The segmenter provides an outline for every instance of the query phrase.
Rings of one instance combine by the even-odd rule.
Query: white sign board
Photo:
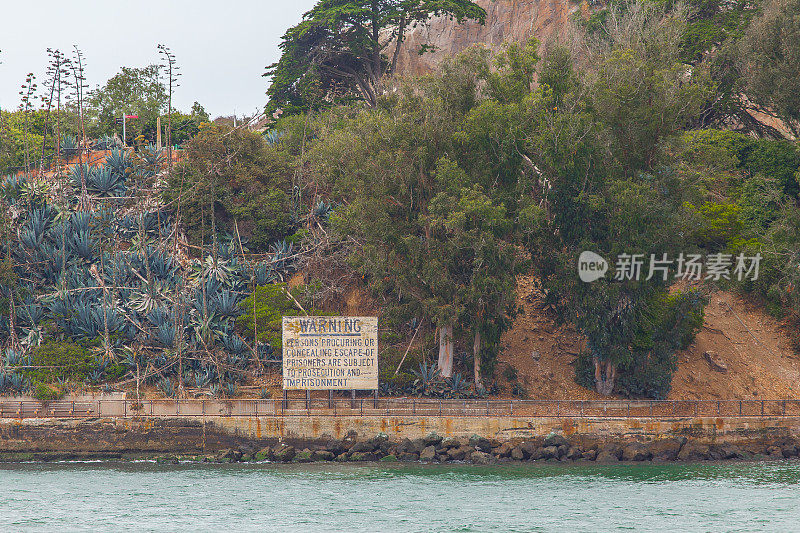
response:
[[[282,325],[283,359],[283,390],[378,390],[378,360],[377,317],[284,317]]]

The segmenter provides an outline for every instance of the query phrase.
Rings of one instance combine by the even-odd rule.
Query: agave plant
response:
[[[154,280],[150,282],[142,282],[139,289],[131,292],[129,303],[130,307],[140,314],[145,316],[156,308],[162,306],[163,295],[168,293],[169,287],[159,280]]]
[[[111,150],[117,147],[118,145],[117,141],[113,136],[103,135],[92,144],[96,150]]]
[[[19,307],[18,313],[18,317],[20,321],[20,325],[23,327],[34,327],[41,321],[45,314],[44,306],[29,298]]]
[[[420,388],[422,393],[427,395],[433,391],[433,388],[441,382],[441,376],[439,368],[434,365],[428,365],[427,361],[426,361],[419,364],[419,369],[413,369],[412,372],[417,378],[415,384]]]
[[[247,346],[240,336],[234,334],[232,335],[224,335],[222,338],[222,344],[225,349],[232,354],[237,355],[244,354],[247,350]]]
[[[239,295],[226,289],[223,289],[216,294],[209,298],[208,307],[210,311],[222,317],[230,317],[238,315],[241,312],[238,306],[239,300]]]
[[[88,185],[91,178],[91,174],[97,170],[96,166],[86,163],[82,163],[74,165],[72,168],[69,175],[69,180],[72,187],[76,190],[81,190],[81,185],[84,181]]]
[[[327,222],[333,210],[332,204],[324,202],[323,200],[320,200],[314,207],[312,211],[312,215],[315,219],[321,223],[323,222]]]
[[[60,152],[63,157],[70,157],[76,155],[80,149],[78,139],[74,136],[68,135],[62,138],[60,146]]]
[[[139,155],[140,159],[140,164],[137,170],[142,177],[146,179],[155,176],[164,163],[165,153],[163,148],[158,148],[154,145],[151,144],[143,148]]]
[[[254,274],[256,283],[262,286],[279,281],[280,281],[280,276],[272,267],[268,262],[261,262],[254,266]]]
[[[109,168],[113,174],[124,180],[130,175],[133,169],[133,162],[128,152],[123,150],[115,149],[106,157],[105,166]]]
[[[112,171],[112,168],[108,166],[102,167],[93,167],[87,178],[87,191],[91,194],[102,197],[123,197],[126,191],[125,182],[125,177]]]
[[[196,338],[198,342],[207,346],[211,346],[223,335],[225,329],[221,319],[211,312],[207,315],[199,314],[192,326]]]
[[[9,175],[5,177],[0,185],[0,194],[4,198],[12,203],[15,199],[19,198],[28,182],[24,176],[17,176]]]
[[[268,145],[273,145],[278,144],[285,133],[274,130],[269,130],[265,132],[264,131],[263,136]]]
[[[266,343],[258,343],[257,348],[257,352],[259,358],[263,364],[280,363],[280,359],[276,358],[274,348],[270,344]]]
[[[454,397],[459,397],[469,392],[470,382],[465,379],[460,373],[457,373],[447,380],[447,385],[449,386],[450,392]]]
[[[192,279],[211,280],[230,287],[234,286],[235,280],[234,271],[226,260],[208,255],[203,262],[195,261],[192,265]]]
[[[163,378],[157,383],[157,388],[167,397],[171,398],[175,396],[175,389],[172,381],[167,378]]]
[[[175,327],[171,324],[161,324],[156,327],[154,335],[156,340],[164,347],[173,347],[175,343]]]

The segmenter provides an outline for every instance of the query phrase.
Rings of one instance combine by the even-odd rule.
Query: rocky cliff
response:
[[[581,9],[581,3],[573,1],[553,0],[475,0],[478,4],[486,10],[487,16],[485,26],[474,22],[459,24],[455,21],[440,17],[423,26],[415,28],[407,38],[398,60],[398,72],[405,75],[416,75],[428,73],[438,65],[444,57],[455,54],[476,43],[483,43],[494,49],[499,49],[505,41],[523,42],[534,36],[544,43],[558,35],[565,35],[570,16]],[[434,49],[421,55],[419,51],[424,44]],[[391,45],[388,50],[394,51]]]

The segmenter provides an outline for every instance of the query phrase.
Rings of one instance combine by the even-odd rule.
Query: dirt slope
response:
[[[768,399],[800,397],[800,355],[794,349],[787,333],[778,321],[734,294],[716,291],[710,297],[704,326],[691,347],[680,354],[669,400],[703,399]],[[570,327],[556,327],[552,320],[537,307],[538,299],[530,279],[521,279],[518,292],[525,314],[518,317],[512,329],[503,338],[505,349],[498,366],[498,376],[502,376],[505,367],[511,365],[517,369],[518,379],[531,399],[601,399],[599,395],[575,384],[573,362],[583,346],[583,339]],[[714,370],[704,356],[706,351],[712,351],[727,367],[727,374]]]

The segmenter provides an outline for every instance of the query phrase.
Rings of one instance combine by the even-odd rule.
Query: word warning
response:
[[[288,390],[378,390],[378,362],[377,317],[284,317],[282,322],[283,360],[283,389]]]

